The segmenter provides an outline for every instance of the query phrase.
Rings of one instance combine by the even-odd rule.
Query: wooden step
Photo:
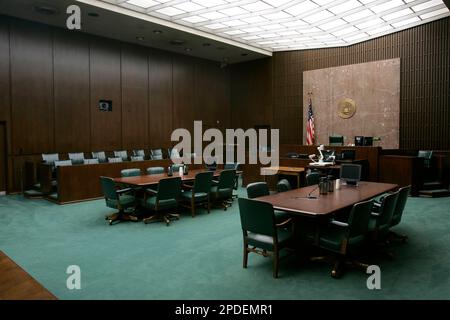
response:
[[[433,181],[431,182],[425,182],[422,187],[422,190],[436,190],[441,189],[443,188],[442,184],[438,181]]]
[[[446,197],[450,196],[450,191],[447,189],[436,189],[432,190],[421,190],[419,191],[419,195],[425,197],[429,197],[433,198],[440,197]]]

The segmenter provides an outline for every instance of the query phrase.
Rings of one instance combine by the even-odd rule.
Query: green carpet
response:
[[[410,243],[394,245],[391,249],[396,258],[390,260],[379,257],[376,262],[381,268],[381,290],[368,290],[366,286],[367,275],[362,270],[351,270],[338,280],[329,277],[330,266],[323,263],[302,262],[293,255],[281,261],[279,279],[272,279],[272,259],[250,254],[248,269],[242,269],[242,239],[237,202],[227,212],[216,208],[209,215],[201,211],[196,218],[191,218],[187,212],[169,227],[162,223],[147,224],[139,223],[125,223],[109,226],[103,217],[112,211],[105,207],[103,200],[60,206],[44,200],[32,200],[17,196],[0,197],[0,248],[60,299],[448,299],[450,295],[450,198],[427,199],[423,198],[409,198],[403,222],[396,230],[409,235]],[[69,265],[78,265],[81,269],[81,290],[70,290],[66,288],[66,270]],[[243,196],[245,188],[238,191]]]

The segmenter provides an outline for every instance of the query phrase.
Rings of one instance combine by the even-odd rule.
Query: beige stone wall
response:
[[[333,135],[344,135],[344,145],[354,143],[354,136],[366,136],[381,137],[380,141],[374,142],[374,146],[381,146],[386,149],[399,148],[400,71],[400,58],[388,60],[308,71],[303,72],[303,110],[304,120],[303,141],[306,145],[306,124],[308,104],[308,92],[312,92],[313,111],[315,116],[316,141],[320,144],[328,145],[328,136]],[[338,107],[339,101],[346,98],[354,99],[356,106],[356,113],[352,118],[348,119],[339,118]]]

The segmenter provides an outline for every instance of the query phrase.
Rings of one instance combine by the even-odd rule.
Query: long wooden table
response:
[[[350,207],[356,203],[368,200],[382,194],[398,188],[397,184],[379,183],[363,181],[356,186],[341,185],[339,189],[325,195],[320,195],[317,186],[311,186],[262,197],[254,198],[257,200],[271,203],[275,209],[289,212],[296,215],[319,216],[324,216],[332,214],[346,208]],[[308,197],[310,194],[317,196],[316,200]]]
[[[139,187],[158,184],[160,180],[166,178],[170,178],[166,173],[161,174],[145,175],[131,177],[127,177],[113,178],[116,183]],[[182,181],[190,181],[195,180],[196,174],[207,171],[204,169],[193,169],[188,171],[188,174],[182,176]],[[213,173],[214,177],[218,177],[223,170],[215,170]],[[175,171],[172,177],[179,177],[179,173]],[[237,171],[237,174],[243,173],[241,171]]]
[[[265,167],[261,168],[261,171],[264,175],[264,179],[266,182],[266,175],[272,175],[279,174],[296,176],[297,180],[297,187],[298,189],[301,185],[301,176],[305,171],[306,170],[302,167],[298,167],[278,166],[275,166],[271,167]]]
[[[0,252],[0,300],[56,300],[57,298],[39,283],[19,266],[1,251]]]

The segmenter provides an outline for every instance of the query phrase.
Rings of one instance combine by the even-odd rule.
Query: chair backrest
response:
[[[281,179],[277,184],[277,191],[280,192],[285,192],[291,190],[292,188],[288,180],[286,179]]]
[[[342,150],[341,155],[341,159],[344,160],[355,160],[356,156],[356,151],[354,150]]]
[[[172,167],[172,169],[174,173],[178,173],[180,167],[183,167],[183,164],[173,164]]]
[[[107,162],[107,159],[104,151],[100,151],[98,152],[93,152],[91,153],[93,158],[94,158],[98,159],[99,163],[103,163]]]
[[[52,154],[42,154],[42,162],[43,160],[46,164],[50,164],[53,165],[55,161],[59,161],[59,155],[58,153],[54,153]]]
[[[181,193],[181,191],[182,181],[180,177],[175,177],[171,178],[165,178],[160,180],[158,184],[158,189],[156,197],[157,197],[157,201],[174,199],[178,199]]]
[[[163,167],[150,167],[146,169],[148,175],[159,174],[163,174],[165,171]]]
[[[233,170],[231,169],[237,170],[236,165],[236,163],[225,163],[223,167],[225,171],[226,170]]]
[[[55,161],[54,164],[55,168],[59,166],[70,166],[72,165],[72,161],[70,160],[64,160],[62,161]]]
[[[113,179],[108,177],[105,177],[101,176],[100,179],[102,191],[104,195],[105,199],[113,199],[117,200],[118,198],[116,191],[116,185]]]
[[[174,148],[169,148],[168,150],[169,158],[172,159],[176,159],[181,157],[179,152],[178,149]]]
[[[128,159],[128,154],[126,150],[121,150],[123,151],[114,151],[114,157],[118,157],[122,158],[122,161],[127,161]]]
[[[404,187],[403,187],[399,189],[399,193],[396,205],[394,211],[391,223],[391,226],[399,224],[401,220],[406,204],[411,189],[411,185],[408,186]]]
[[[99,164],[99,159],[84,159],[84,164]]]
[[[83,164],[84,162],[84,153],[80,152],[82,153],[68,153],[68,156],[69,158],[72,162],[72,164]]]
[[[140,176],[141,174],[141,170],[137,168],[133,168],[129,169],[125,169],[121,170],[121,176],[123,177],[127,177]]]
[[[273,206],[268,203],[255,200],[248,199],[242,198],[238,199],[241,224],[244,233],[248,231],[254,233],[269,236],[276,238],[277,236],[277,231],[275,226],[274,211]]]
[[[144,161],[144,157],[142,156],[131,156],[131,161]]]
[[[314,185],[319,183],[320,179],[320,174],[317,172],[311,172],[306,175],[306,185],[309,186]]]
[[[424,167],[427,168],[431,168],[431,160],[433,153],[433,151],[429,150],[419,150],[418,153],[418,157],[420,158],[424,158]]]
[[[343,146],[344,144],[344,138],[343,136],[339,136],[335,135],[336,136],[329,136],[329,145],[332,146]]]
[[[159,160],[163,159],[163,153],[162,149],[152,149],[151,151],[150,149],[151,159],[154,160]]]
[[[353,205],[352,209],[349,216],[348,223],[349,227],[348,228],[348,238],[353,238],[358,236],[362,236],[366,235],[368,231],[370,218],[373,205],[373,199],[368,201],[360,202]]]
[[[381,206],[379,212],[379,216],[377,219],[377,226],[379,229],[383,229],[389,227],[393,216],[396,205],[398,199],[399,191],[392,193],[385,196],[381,204]]]
[[[354,184],[360,181],[361,179],[362,169],[362,165],[358,164],[343,164],[341,165],[340,174],[340,179],[344,181],[348,184]]]
[[[120,157],[115,157],[111,158],[108,158],[108,162],[111,163],[118,163],[123,162],[122,158]]]
[[[270,195],[269,189],[267,183],[265,182],[255,182],[247,185],[247,195],[249,199],[257,198],[258,197]]]
[[[133,150],[133,156],[138,157],[146,158],[145,157],[145,151],[142,149],[138,149],[140,150]]]
[[[202,193],[207,193],[209,194],[211,189],[213,177],[213,172],[209,171],[205,171],[207,172],[201,172],[197,174],[196,173],[195,180],[193,190],[195,193],[204,192]]]
[[[218,190],[227,189],[233,189],[234,187],[236,174],[236,170],[224,170],[220,173],[218,185]]]

